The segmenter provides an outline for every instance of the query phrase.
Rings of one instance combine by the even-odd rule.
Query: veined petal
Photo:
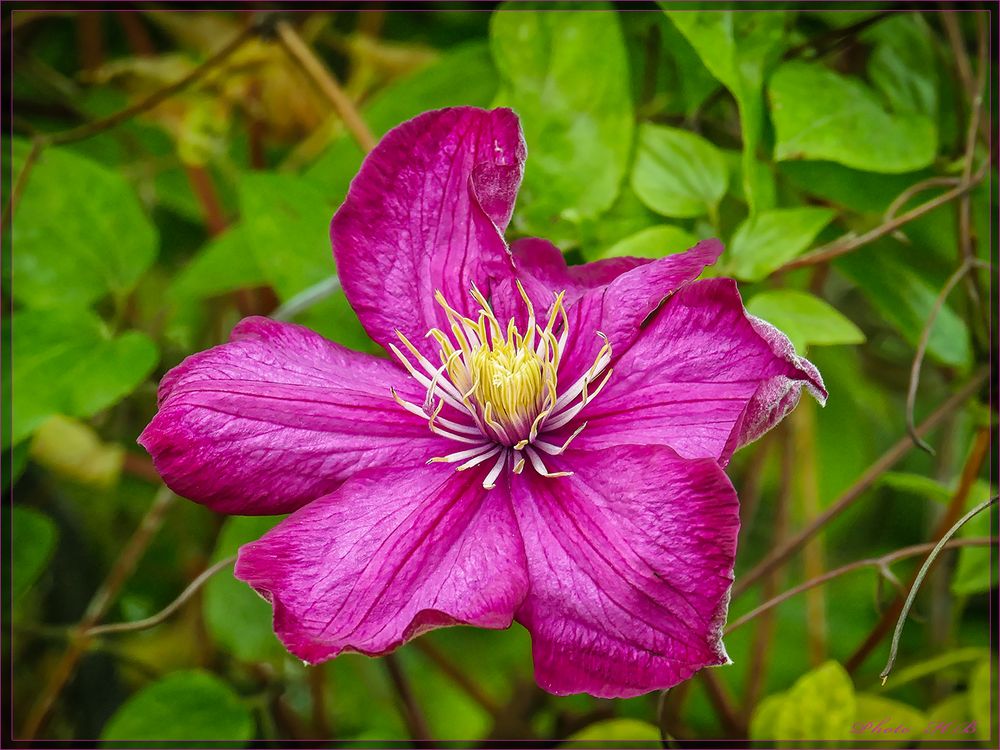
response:
[[[525,559],[505,482],[489,492],[482,487],[484,468],[459,473],[449,466],[434,465],[366,471],[344,484],[339,490],[300,509],[263,537],[241,548],[235,573],[274,605],[274,630],[292,653],[313,664],[347,651],[381,655],[425,631],[446,625],[466,624],[487,628],[507,628],[528,587]]]
[[[707,239],[685,252],[648,262],[637,259],[616,259],[567,268],[557,248],[541,240],[531,240],[516,244],[517,275],[537,308],[544,310],[550,305],[554,293],[565,288],[569,323],[568,349],[563,357],[560,373],[561,382],[573,382],[592,365],[604,342],[595,333],[599,331],[606,334],[616,357],[623,353],[639,334],[641,324],[669,295],[698,277],[705,267],[715,262],[724,248],[718,240]],[[499,316],[520,318],[519,293],[512,281],[501,279],[495,285],[494,304]]]
[[[422,400],[420,387],[390,362],[344,348],[303,327],[262,318],[246,318],[235,327],[230,342],[187,358],[161,380],[158,412],[138,440],[152,455],[156,468],[172,490],[218,511],[251,515],[286,513],[335,488],[347,477],[363,468],[428,457],[451,446],[449,442],[428,433],[426,421],[399,408],[389,389],[395,387],[404,397]]]
[[[462,315],[476,312],[469,293],[474,284],[488,294],[491,278],[509,276],[513,267],[502,235],[510,219],[523,171],[525,147],[517,116],[509,109],[483,110],[466,106],[424,113],[389,132],[366,158],[331,226],[331,240],[345,294],[371,337],[383,346],[396,342],[397,328],[425,354],[430,355],[435,347],[423,337],[432,327],[447,330],[446,319],[433,297],[439,289]]]
[[[630,348],[615,364],[615,374],[600,397],[579,416],[589,424],[576,443],[577,448],[599,449],[614,445],[633,443],[668,445],[684,457],[718,459],[724,466],[738,447],[759,437],[776,424],[796,405],[804,386],[822,403],[827,395],[821,378],[814,365],[796,355],[788,338],[768,324],[746,314],[735,282],[728,279],[712,279],[691,284],[671,297]]]
[[[575,451],[549,461],[557,469],[575,472],[571,476],[551,481],[528,471],[511,479],[512,498],[527,557],[531,588],[516,617],[531,633],[536,680],[545,689],[556,694],[585,692],[598,697],[628,697],[676,685],[703,667],[729,662],[720,637],[726,617],[739,524],[736,494],[721,468],[712,460],[686,461],[668,448],[656,446],[621,446],[598,452]]]

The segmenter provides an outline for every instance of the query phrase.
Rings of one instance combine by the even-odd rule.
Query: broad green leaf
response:
[[[224,681],[199,669],[173,673],[145,687],[125,702],[111,718],[101,734],[104,742],[203,741],[230,742],[240,747],[254,736],[254,722],[249,709]]]
[[[630,256],[648,258],[659,258],[672,254],[682,252],[697,244],[697,239],[687,231],[673,225],[659,225],[642,230],[618,242],[600,254],[601,258]]]
[[[882,216],[896,196],[924,177],[930,175],[930,171],[913,174],[880,174],[853,169],[833,162],[821,161],[786,161],[776,166],[780,177],[784,178],[806,195],[821,198],[825,202],[863,214]]]
[[[968,693],[959,693],[950,696],[929,708],[927,712],[927,723],[923,739],[943,741],[954,738],[963,738],[968,739],[967,735],[963,736],[963,730],[969,726],[972,719],[970,702]]]
[[[952,490],[942,483],[929,477],[918,474],[905,472],[886,472],[879,477],[876,485],[887,487],[897,492],[909,494],[942,503],[946,503],[952,497]]]
[[[993,676],[994,659],[979,662],[972,672],[969,684],[968,696],[969,702],[969,713],[976,726],[975,733],[980,740],[988,740],[991,736],[992,721],[996,714],[997,681]]]
[[[11,254],[12,292],[17,301],[28,307],[43,308],[71,305],[86,306],[110,294],[125,295],[156,257],[158,241],[156,231],[144,212],[132,188],[123,176],[87,158],[61,148],[45,148],[29,175],[27,184],[14,212],[11,239],[16,252]],[[15,141],[15,173],[19,170],[27,154],[28,146],[22,141]]]
[[[50,518],[39,511],[16,504],[12,509],[10,537],[13,541],[11,567],[13,598],[15,602],[27,592],[40,576],[51,558],[55,548],[58,535],[56,526]]]
[[[607,210],[615,200],[628,164],[634,124],[626,50],[617,14],[604,4],[593,4],[585,11],[552,12],[525,10],[508,3],[493,14],[490,25],[490,48],[503,85],[495,103],[513,108],[520,116],[530,156],[519,198],[518,229],[553,235],[552,225],[562,220],[573,224]]]
[[[744,221],[735,232],[730,244],[727,263],[729,272],[741,280],[756,281],[764,278],[772,272],[805,251],[835,215],[829,208],[807,207],[781,208],[760,212]]]
[[[261,286],[267,283],[256,256],[248,242],[241,224],[236,224],[222,234],[210,240],[175,278],[170,290],[171,295],[177,298],[203,298],[227,293],[243,288]]]
[[[754,203],[754,208],[757,212],[770,210],[775,206],[777,190],[773,165],[756,160],[756,167],[750,174],[750,179],[754,180],[753,189],[749,195],[745,189],[744,166],[743,157],[740,152],[728,150],[722,152],[726,160],[731,177],[729,187],[731,196],[737,200],[749,205],[752,195]]]
[[[929,27],[920,13],[899,13],[886,18],[863,34],[862,39],[875,44],[867,66],[868,77],[882,94],[895,112],[923,115],[936,121],[938,105],[938,75],[936,62],[937,56]]]
[[[274,288],[279,297],[284,300],[331,275],[335,269],[329,238],[329,223],[336,207],[332,205],[319,188],[306,178],[292,174],[259,172],[241,175],[239,190],[240,209],[242,219],[236,240],[244,240],[254,256],[262,274]]]
[[[955,676],[965,672],[965,665],[982,660],[989,657],[989,650],[981,647],[968,647],[950,651],[911,665],[902,667],[894,672],[884,687],[885,691],[893,690],[914,681],[942,672],[950,670],[950,675]]]
[[[681,129],[644,123],[639,130],[636,158],[632,173],[631,184],[637,195],[649,208],[663,215],[678,218],[714,216],[719,202],[725,193],[728,182],[728,172],[724,157],[714,145],[700,136]]]
[[[809,293],[792,290],[773,290],[757,294],[746,305],[750,313],[769,322],[788,336],[797,351],[802,352],[809,345],[819,345],[824,346],[862,343],[866,340],[863,332],[845,316],[823,300]]]
[[[849,736],[849,731],[856,713],[856,702],[854,689],[849,676],[841,665],[833,661],[829,661],[803,676],[785,693],[769,697],[759,705],[751,722],[750,733],[752,740],[805,740],[842,739]]]
[[[595,722],[566,738],[564,743],[569,747],[579,747],[579,743],[588,743],[587,747],[593,747],[596,742],[601,746],[605,743],[627,743],[628,748],[660,748],[660,733],[656,726],[650,723],[630,718],[614,718]]]
[[[776,136],[775,155],[776,160],[810,159],[834,161],[849,167],[872,172],[898,173],[918,170],[931,164],[935,157],[937,140],[935,123],[924,115],[889,112],[867,86],[858,80],[840,75],[818,64],[793,61],[783,64],[772,77],[768,88]]]
[[[598,218],[582,222],[580,226],[581,252],[586,260],[594,260],[600,257],[605,250],[620,241],[642,230],[659,225],[663,218],[649,209],[639,198],[626,182],[612,207]]]
[[[217,574],[206,584],[204,596],[204,613],[206,626],[218,643],[239,659],[250,662],[269,661],[280,658],[285,652],[273,632],[271,607],[248,585],[234,577],[231,568]],[[236,553],[240,546],[259,538],[277,524],[274,517],[232,516],[225,521],[212,556],[213,563]]]
[[[60,309],[45,311],[26,311],[15,313],[10,319],[12,335],[11,378],[4,381],[5,394],[12,383],[12,442],[17,443],[29,435],[50,416],[57,414],[80,418],[89,417],[126,396],[150,374],[158,359],[157,347],[149,337],[139,331],[129,331],[114,338],[99,318],[89,311]]]
[[[909,746],[916,739],[921,738],[927,722],[925,714],[912,706],[874,694],[858,693],[856,697],[856,714],[850,733],[853,739],[876,742],[878,747],[896,748]]]
[[[689,117],[694,115],[711,94],[720,87],[720,82],[708,69],[701,60],[698,53],[679,31],[674,23],[664,17],[658,26],[662,35],[662,48],[671,65],[669,65],[671,75],[665,87],[676,99],[671,101],[670,111],[679,111]]]
[[[935,303],[939,290],[934,288],[909,265],[899,262],[882,251],[885,245],[876,243],[856,252],[845,255],[835,260],[833,265],[857,284],[873,307],[914,347],[919,341],[923,328]],[[970,361],[971,351],[968,332],[964,321],[946,304],[940,310],[929,338],[928,353],[933,360],[956,367],[966,367]]]
[[[776,10],[761,12],[709,10],[708,11],[683,10],[667,11],[667,15],[697,52],[705,66],[733,95],[738,105],[743,143],[743,185],[752,213],[758,209],[758,172],[757,151],[760,141],[764,118],[762,86],[769,72],[781,52],[787,15]]]

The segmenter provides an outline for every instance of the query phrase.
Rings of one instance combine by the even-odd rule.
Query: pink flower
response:
[[[170,488],[217,511],[244,514],[292,514],[261,539],[241,548],[235,573],[273,604],[275,631],[291,652],[311,663],[348,651],[382,655],[429,629],[456,624],[505,629],[517,620],[531,632],[537,681],[548,691],[623,698],[674,685],[706,666],[728,663],[720,634],[727,612],[739,523],[737,497],[723,470],[735,449],[768,431],[795,406],[804,385],[821,401],[827,396],[816,368],[797,356],[785,335],[746,314],[733,280],[694,280],[723,250],[716,239],[658,261],[622,258],[568,268],[557,248],[540,239],[503,242],[523,170],[525,148],[517,117],[511,111],[458,108],[425,113],[390,132],[369,155],[332,223],[331,236],[343,289],[369,334],[399,361],[356,354],[301,327],[253,317],[240,322],[228,343],[190,357],[163,379],[158,413],[140,438]]]

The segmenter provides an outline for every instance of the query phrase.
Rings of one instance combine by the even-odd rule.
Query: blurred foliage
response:
[[[659,258],[716,235],[729,247],[714,274],[736,277],[750,311],[780,328],[821,368],[831,395],[826,410],[807,404],[773,434],[736,455],[729,471],[744,503],[737,580],[775,546],[831,504],[905,433],[905,396],[914,353],[940,290],[960,263],[963,239],[956,198],[827,262],[781,270],[817,247],[848,243],[949,189],[989,155],[980,143],[966,144],[971,103],[960,61],[976,75],[978,14],[899,11],[692,10],[663,2],[663,11],[572,6],[289,14],[298,33],[337,78],[376,137],[421,111],[451,105],[512,106],[522,119],[530,157],[509,236],[550,237],[573,262],[625,255]],[[245,12],[26,12],[3,16],[13,33],[14,138],[4,137],[4,199],[19,185],[4,262],[3,480],[16,499],[2,520],[12,535],[12,590],[5,600],[4,657],[13,664],[15,723],[24,725],[68,646],[66,627],[78,621],[152,502],[157,477],[135,439],[154,412],[157,379],[187,355],[223,341],[240,316],[271,313],[334,275],[327,227],[364,155],[333,107],[270,35],[256,37],[193,84],[118,125],[33,152],[33,136],[72,129],[124,109],[190,73],[252,20]],[[971,547],[945,555],[926,583],[903,639],[899,665],[884,688],[877,679],[886,643],[849,671],[845,666],[897,594],[893,584],[868,568],[791,599],[726,639],[733,665],[710,671],[738,707],[728,719],[700,677],[670,692],[660,712],[656,695],[620,701],[548,696],[533,684],[528,633],[451,629],[428,634],[396,655],[432,737],[473,743],[484,738],[532,738],[549,746],[657,745],[660,726],[679,739],[884,740],[902,748],[933,728],[936,740],[989,739],[996,656],[989,649],[989,596],[996,593],[994,549]],[[298,738],[385,741],[411,738],[411,717],[383,662],[352,654],[309,669],[287,654],[272,634],[269,606],[225,570],[157,627],[92,640],[39,735],[44,737],[187,741]],[[963,468],[974,477],[966,508],[992,493],[989,462],[967,467],[972,443],[995,416],[975,398],[957,408],[929,435],[935,457],[911,450],[789,565],[732,600],[732,620],[786,588],[843,564],[926,541],[962,492]],[[204,569],[271,527],[277,519],[221,518],[192,503],[173,503],[103,620],[135,621],[162,610]],[[993,310],[984,312],[991,273],[978,275],[978,299],[963,282],[941,307],[930,334],[916,409],[918,422],[988,361]],[[377,352],[339,291],[301,308],[295,319],[352,348]],[[987,260],[996,200],[982,183],[968,193],[975,252]],[[963,537],[996,533],[995,511],[969,523]],[[892,564],[902,586],[919,563],[917,556]],[[892,724],[911,733],[874,734]]]

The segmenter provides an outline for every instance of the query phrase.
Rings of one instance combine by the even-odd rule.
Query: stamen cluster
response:
[[[587,424],[581,424],[559,446],[546,437],[568,425],[601,390],[610,376],[611,346],[601,332],[596,333],[605,341],[592,366],[560,394],[558,375],[570,330],[564,306],[564,291],[556,294],[544,327],[537,322],[533,304],[519,283],[517,284],[529,316],[523,335],[512,318],[504,328],[479,290],[473,288],[472,295],[481,308],[475,321],[456,312],[438,291],[434,297],[444,310],[449,323],[450,336],[436,327],[427,333],[439,343],[441,366],[434,366],[400,331],[395,331],[417,365],[393,345],[389,347],[415,379],[427,390],[423,406],[404,401],[393,391],[394,398],[405,410],[427,419],[430,431],[471,447],[444,456],[431,458],[430,462],[462,462],[457,471],[466,470],[490,460],[495,460],[482,485],[491,490],[508,463],[519,474],[528,461],[542,477],[568,476],[571,472],[549,472],[541,454],[560,455]],[[446,404],[458,413],[453,420],[440,415]],[[562,330],[557,338],[555,331],[559,322]],[[593,391],[590,386],[600,378]]]

